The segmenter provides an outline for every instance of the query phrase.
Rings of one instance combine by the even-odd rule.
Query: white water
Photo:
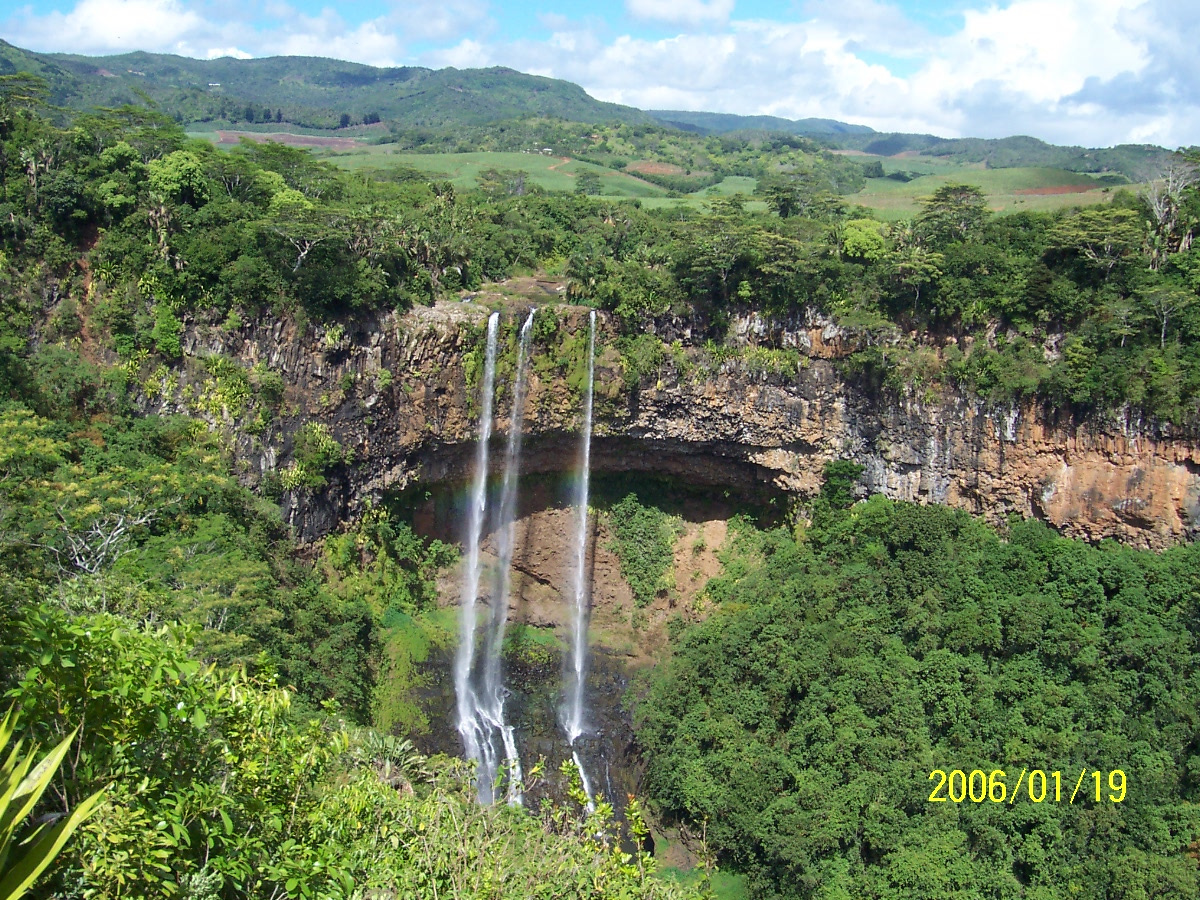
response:
[[[503,685],[502,654],[507,622],[508,603],[514,547],[517,489],[520,467],[529,347],[535,310],[531,310],[521,329],[505,462],[497,519],[498,560],[491,593],[491,616],[485,645],[478,714],[490,734],[480,776],[481,800],[492,801],[491,788],[502,760],[506,770],[507,798],[510,803],[522,803],[521,784],[523,776],[512,727],[506,723],[504,709],[507,692]],[[487,798],[483,796],[485,779],[487,783]],[[498,736],[500,747],[494,743]]]
[[[595,804],[592,789],[584,767],[577,750],[572,749],[572,758],[580,776],[582,786],[587,798],[586,808],[589,813],[595,811]]]
[[[520,805],[523,774],[512,726],[505,721],[505,691],[501,662],[506,623],[514,540],[517,482],[519,477],[526,387],[526,369],[534,310],[530,312],[521,330],[510,423],[499,503],[494,515],[499,557],[487,597],[492,611],[485,625],[480,658],[476,654],[477,608],[482,577],[481,547],[487,510],[487,482],[489,470],[489,443],[492,431],[496,352],[499,314],[490,315],[484,370],[480,433],[471,488],[459,641],[455,664],[458,728],[468,758],[477,763],[476,786],[480,802],[492,803],[500,765],[504,765],[507,802]]]
[[[475,654],[476,609],[481,578],[480,547],[486,510],[489,446],[492,429],[496,352],[499,314],[494,312],[488,319],[487,341],[481,399],[480,430],[470,494],[468,517],[468,531],[465,542],[467,554],[460,610],[459,637],[454,672],[457,707],[457,728],[463,740],[467,757],[482,767],[483,743],[478,714],[479,704],[470,680]]]
[[[584,685],[586,674],[587,641],[589,604],[586,564],[590,478],[590,448],[593,419],[594,368],[596,315],[593,310],[589,316],[589,350],[586,388],[584,398],[584,417],[582,433],[581,463],[576,502],[577,512],[573,587],[574,601],[572,621],[572,646],[563,726],[588,799],[589,810],[593,808],[591,787],[580,757],[575,748],[575,742],[585,731]]]

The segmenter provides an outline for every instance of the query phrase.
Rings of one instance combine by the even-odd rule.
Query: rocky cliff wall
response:
[[[1114,420],[1079,422],[1068,414],[1030,408],[990,408],[980,401],[950,393],[916,400],[870,395],[840,375],[836,359],[846,351],[840,330],[817,319],[772,324],[751,315],[734,321],[731,332],[745,345],[763,339],[801,352],[796,372],[757,375],[737,356],[710,367],[687,365],[692,333],[685,322],[663,328],[679,348],[636,388],[628,387],[605,319],[597,372],[598,405],[593,465],[601,471],[650,471],[740,491],[769,488],[806,496],[818,490],[824,463],[831,458],[853,458],[865,467],[860,490],[904,500],[944,503],[1001,523],[1011,514],[1042,519],[1068,535],[1094,540],[1110,537],[1140,547],[1162,547],[1189,537],[1200,518],[1200,445],[1151,427]],[[486,309],[471,303],[444,303],[333,329],[282,321],[249,325],[237,330],[193,328],[184,337],[188,363],[177,384],[145,407],[157,411],[182,410],[190,380],[192,396],[202,392],[204,373],[195,361],[213,353],[228,356],[247,368],[259,364],[282,375],[286,389],[280,414],[254,434],[231,428],[244,478],[254,481],[288,464],[295,430],[308,420],[324,421],[342,445],[354,451],[353,462],[329,473],[327,489],[284,494],[285,509],[304,541],[316,539],[359,511],[366,499],[415,484],[462,480],[472,457],[477,400],[468,386],[480,363]],[[579,397],[553,359],[535,360],[526,419],[526,471],[562,471],[574,467],[579,423]],[[559,306],[559,338],[586,329],[586,310]],[[502,356],[497,404],[500,417],[508,415]],[[511,324],[524,314],[525,307],[514,305],[505,315]]]

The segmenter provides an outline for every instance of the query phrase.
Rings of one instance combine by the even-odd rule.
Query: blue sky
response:
[[[1056,142],[1094,146],[1151,142],[1173,147],[1200,143],[1200,23],[1186,11],[1192,0],[939,0],[931,2],[872,0],[766,2],[762,0],[657,0],[492,2],[488,0],[136,0],[43,0],[34,4],[0,0],[0,35],[17,45],[39,50],[105,54],[141,49],[200,57],[293,54],[329,56],[378,65],[503,66],[575,81],[598,98],[648,108],[677,108],[789,117],[821,116],[893,130],[982,137],[1029,134]]]

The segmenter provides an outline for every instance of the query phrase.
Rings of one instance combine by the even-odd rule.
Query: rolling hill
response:
[[[339,128],[344,114],[356,125],[369,116],[411,127],[439,127],[471,124],[527,116],[550,116],[576,121],[652,123],[651,116],[637,109],[594,100],[578,84],[526,74],[507,68],[433,70],[419,67],[381,68],[315,57],[199,60],[176,56],[138,52],[106,57],[32,53],[0,40],[0,75],[24,70],[43,76],[50,83],[54,103],[74,108],[122,105],[148,99],[182,123],[266,121],[266,114],[291,124],[320,129]]]

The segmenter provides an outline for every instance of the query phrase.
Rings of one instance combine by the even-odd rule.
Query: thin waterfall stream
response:
[[[498,561],[492,576],[488,601],[491,609],[483,634],[482,659],[476,651],[478,623],[477,608],[482,578],[481,548],[488,509],[489,444],[491,440],[499,313],[489,316],[482,391],[480,431],[471,486],[459,639],[455,662],[455,685],[459,730],[468,759],[477,763],[476,786],[480,802],[493,803],[496,780],[502,764],[505,768],[506,798],[511,804],[521,804],[523,774],[513,728],[506,722],[502,662],[514,544],[517,484],[520,472],[528,356],[535,310],[531,310],[521,329],[510,422],[499,501],[493,517],[497,537]]]
[[[588,798],[588,809],[594,808],[592,787],[575,743],[585,730],[584,686],[586,677],[587,640],[590,600],[586,567],[590,478],[590,457],[593,416],[594,369],[596,329],[596,314],[594,310],[589,313],[589,340],[587,378],[584,396],[583,425],[581,439],[581,458],[576,505],[577,512],[573,574],[573,604],[570,665],[567,674],[567,692],[563,726],[584,789]]]
[[[499,314],[491,313],[487,326],[487,339],[481,399],[480,431],[470,492],[467,534],[465,544],[467,553],[460,611],[459,636],[454,669],[455,690],[457,703],[457,728],[462,738],[468,759],[482,766],[485,736],[480,728],[479,701],[470,679],[475,662],[477,606],[481,573],[480,553],[486,509],[495,371]]]
[[[514,546],[517,490],[520,467],[529,351],[535,307],[529,313],[521,329],[503,478],[497,519],[498,561],[491,596],[491,616],[482,676],[482,700],[480,713],[492,732],[502,743],[503,761],[507,768],[507,798],[510,803],[522,803],[521,786],[523,775],[512,726],[506,723],[504,709],[507,692],[503,685],[502,668],[503,643],[507,624],[508,602]],[[492,760],[480,778],[481,785],[487,776],[489,796],[497,769],[496,750],[494,746]]]

